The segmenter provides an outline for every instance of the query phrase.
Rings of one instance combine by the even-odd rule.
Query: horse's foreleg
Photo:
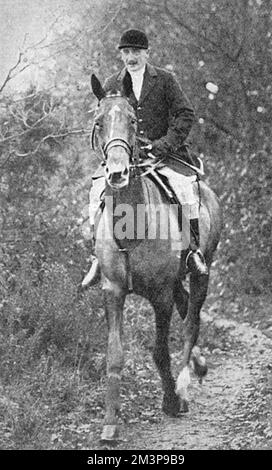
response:
[[[123,308],[125,300],[125,294],[118,285],[108,281],[103,287],[104,295],[105,309],[108,327],[108,340],[107,363],[107,378],[106,407],[106,411],[101,439],[108,441],[115,440],[118,436],[118,417],[120,409],[120,382],[124,359],[122,340],[123,330]]]
[[[200,311],[206,297],[209,279],[208,276],[195,276],[191,273],[190,282],[190,294],[189,299],[188,312],[183,325],[184,345],[183,357],[181,370],[177,382],[176,390],[181,399],[181,408],[183,412],[188,412],[188,387],[190,383],[189,363],[191,355],[194,363],[195,371],[199,377],[203,377],[206,374],[207,370],[206,364],[203,357],[199,354],[198,348],[194,348],[198,339],[200,323]],[[193,348],[197,350],[195,355]]]
[[[189,295],[185,288],[183,287],[181,279],[177,279],[174,289],[174,299],[176,304],[177,310],[182,320],[184,320],[186,317],[188,311]]]
[[[173,299],[164,291],[157,296],[152,302],[155,311],[156,329],[156,340],[153,355],[154,361],[158,369],[162,381],[162,385],[164,393],[162,408],[165,413],[174,416],[178,414],[180,407],[179,397],[175,394],[175,383],[171,371],[169,350],[168,343],[169,330],[173,307]]]

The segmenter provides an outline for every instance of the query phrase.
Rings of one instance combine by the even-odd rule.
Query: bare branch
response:
[[[123,7],[124,1],[125,0],[121,0],[119,7],[116,11],[115,13],[110,20],[106,25],[105,27],[101,29],[100,34],[101,37],[104,33],[114,21],[116,19],[120,12]]]
[[[48,112],[46,112],[45,107],[46,103],[43,103],[43,113],[41,117],[31,125],[28,124],[27,121],[28,116],[22,111],[20,114],[17,110],[17,113],[12,110],[10,111],[14,118],[19,120],[22,121],[26,128],[21,132],[17,134],[14,134],[4,138],[0,139],[0,145],[5,143],[16,139],[25,135],[31,131],[37,128],[38,125],[48,117],[52,115],[53,110],[53,106],[51,105]],[[36,94],[32,95],[36,97]]]
[[[6,164],[10,159],[12,155],[12,151],[0,166],[0,169],[4,168],[4,167]]]
[[[13,100],[14,103],[16,103],[20,102],[25,101],[39,95],[40,94],[42,94],[42,92],[40,92],[34,91],[33,93],[29,94],[26,96],[21,97]],[[48,88],[47,87],[46,91],[50,91],[56,87],[54,86],[52,86]]]
[[[14,66],[11,67],[7,74],[6,79],[5,77],[4,81],[0,87],[0,93],[1,93],[7,84],[12,78],[12,72],[16,70],[16,68],[20,65],[23,55],[22,51],[21,53],[20,51],[17,61]]]
[[[237,51],[235,55],[228,54],[230,53],[224,49],[221,44],[215,41],[209,37],[204,32],[201,34],[186,23],[173,13],[168,5],[168,0],[164,0],[164,7],[167,14],[173,20],[181,27],[188,31],[191,35],[197,39],[200,44],[201,45],[202,45],[202,41],[204,41],[212,46],[216,49],[218,50],[227,58],[232,62],[236,62],[239,55],[241,51],[238,48],[238,53]]]
[[[25,55],[27,51],[32,50],[36,50],[41,49],[47,47],[49,47],[49,44],[44,44],[48,38],[48,37],[54,26],[59,20],[61,17],[61,15],[59,15],[53,22],[49,27],[49,28],[45,36],[35,43],[30,44],[29,46],[22,50]],[[25,45],[26,39],[27,34],[26,34],[24,39],[23,46]]]
[[[70,135],[86,134],[86,135],[90,134],[91,130],[87,129],[79,129],[77,130],[68,130],[68,131],[64,133],[54,134],[50,134],[44,137],[38,144],[35,149],[26,153],[22,154],[18,152],[14,151],[15,154],[20,157],[26,157],[30,155],[35,155],[39,150],[42,144],[48,140],[51,139],[55,140],[57,143],[56,139],[66,137]]]
[[[12,155],[15,155],[19,157],[27,157],[31,155],[35,155],[39,150],[43,143],[50,139],[54,140],[58,143],[57,139],[67,137],[71,135],[90,135],[91,131],[91,129],[86,129],[82,128],[80,129],[71,129],[66,131],[66,132],[55,134],[49,134],[43,138],[33,150],[26,153],[20,153],[13,149],[9,154],[5,161],[0,165],[0,169],[2,169],[10,159]],[[25,134],[30,131],[28,130],[21,134]],[[18,133],[17,136],[19,135]]]
[[[214,119],[210,116],[206,118],[205,118],[208,122],[212,123],[215,127],[227,135],[231,136],[234,139],[238,142],[242,139],[239,138],[239,135],[234,133],[233,131],[228,128],[223,124]]]
[[[12,135],[4,138],[5,139],[0,140],[0,144],[7,143],[5,142],[11,141],[28,133],[29,131],[29,129],[27,129],[17,134]]]
[[[24,47],[26,43],[27,38],[29,35],[29,33],[25,33],[22,46],[22,50],[24,50]]]
[[[31,66],[36,64],[34,62],[30,62],[20,68],[19,67],[22,63],[23,57],[26,57],[26,53],[30,50],[34,51],[39,49],[42,44],[44,48],[50,45],[44,46],[45,41],[47,40],[48,36],[51,31],[53,27],[59,19],[60,15],[52,24],[44,37],[36,43],[32,44],[25,48],[26,41],[28,34],[26,33],[24,37],[22,46],[20,49],[17,61],[10,69],[7,74],[0,88],[0,94],[2,92],[10,80],[11,80]]]
[[[16,113],[12,110],[11,109],[11,113],[15,118],[20,120],[24,125],[27,129],[32,130],[36,128],[37,128],[38,124],[39,124],[52,114],[53,110],[53,106],[51,105],[48,112],[46,112],[45,108],[46,104],[45,102],[43,103],[42,116],[38,120],[33,123],[35,124],[30,125],[27,123],[28,115],[22,111],[21,110],[21,114],[18,110]]]
[[[33,65],[33,63],[29,63],[27,64],[18,70],[14,72],[14,74],[9,78],[12,79],[14,78],[28,68],[32,65]]]

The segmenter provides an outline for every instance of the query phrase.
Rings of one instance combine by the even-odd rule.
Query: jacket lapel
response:
[[[143,83],[140,97],[139,99],[139,103],[141,103],[147,96],[153,88],[155,85],[157,77],[157,72],[155,68],[151,65],[147,63],[146,68],[144,75]],[[122,82],[122,81],[127,71],[125,67],[120,73],[117,78],[118,81]],[[134,102],[136,99],[136,103],[137,101],[133,92],[132,92],[129,98]]]
[[[139,103],[143,102],[146,98],[155,85],[157,77],[157,73],[154,67],[147,63],[146,68],[144,75],[143,83],[141,93],[139,100]]]

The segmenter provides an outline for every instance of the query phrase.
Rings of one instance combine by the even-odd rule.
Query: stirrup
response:
[[[207,275],[209,274],[209,270],[207,266],[203,255],[200,249],[195,250],[197,251],[190,250],[186,258],[186,268],[191,272],[201,275]],[[190,264],[190,260],[194,260],[191,262]]]
[[[89,287],[94,285],[100,280],[101,276],[100,268],[98,260],[96,257],[93,257],[92,262],[92,264],[88,272],[84,278],[81,284],[81,287],[84,288]]]

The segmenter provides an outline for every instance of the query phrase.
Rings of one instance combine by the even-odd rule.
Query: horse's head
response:
[[[92,75],[91,83],[93,92],[99,101],[94,121],[93,142],[95,137],[102,153],[105,165],[104,168],[107,182],[113,189],[119,189],[128,185],[129,181],[129,166],[133,156],[133,150],[135,146],[137,121],[134,111],[127,98],[131,90],[131,79],[127,74],[123,82],[124,95],[115,91],[106,93],[97,77]]]

